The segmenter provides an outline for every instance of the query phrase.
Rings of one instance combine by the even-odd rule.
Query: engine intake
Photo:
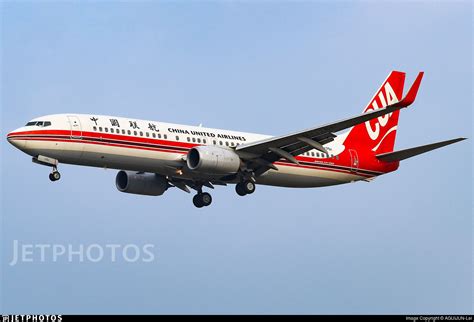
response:
[[[156,196],[162,195],[168,188],[168,183],[165,177],[156,174],[148,173],[139,173],[131,171],[124,171],[122,170],[117,173],[116,180],[116,186],[119,191],[127,193],[143,195]]]
[[[241,162],[240,157],[232,150],[217,147],[207,146],[200,146],[190,149],[187,155],[187,165],[189,169],[197,172],[220,175],[233,174],[239,171]]]

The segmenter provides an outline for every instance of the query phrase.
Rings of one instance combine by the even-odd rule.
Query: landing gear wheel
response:
[[[252,194],[255,190],[256,187],[255,186],[254,182],[250,181],[244,181],[242,184],[242,188],[245,193],[248,194]]]
[[[53,171],[53,172],[49,174],[49,179],[54,182],[55,181],[59,180],[61,177],[60,173],[57,171]]]
[[[203,205],[204,206],[209,206],[212,202],[212,196],[208,193],[202,193],[200,199],[201,197],[201,201]]]
[[[254,182],[249,180],[247,180],[236,184],[236,185],[235,189],[238,195],[243,196],[247,195],[248,194],[252,194],[255,190],[256,187],[255,186]]]
[[[201,198],[200,194],[196,194],[193,198],[193,202],[194,206],[198,208],[202,208],[204,205],[201,200]]]
[[[235,189],[238,195],[240,196],[244,196],[246,195],[246,191],[245,193],[242,183],[238,183],[237,185],[236,183]]]
[[[198,208],[200,208],[208,206],[212,203],[212,196],[208,193],[197,193],[193,198],[193,204]]]

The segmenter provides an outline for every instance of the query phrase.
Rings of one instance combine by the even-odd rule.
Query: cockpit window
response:
[[[37,126],[44,127],[51,126],[51,122],[49,121],[30,121],[32,122],[28,122],[25,126]]]

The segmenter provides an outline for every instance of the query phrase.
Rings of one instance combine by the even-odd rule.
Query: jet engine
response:
[[[122,170],[117,173],[116,180],[116,186],[119,191],[134,194],[154,196],[158,196],[163,194],[168,188],[168,183],[165,177],[156,174],[148,173],[139,173],[132,171],[124,171]]]
[[[187,155],[187,165],[190,170],[202,173],[221,175],[233,174],[238,172],[240,168],[241,162],[240,158],[233,150],[210,146],[200,146],[190,149]]]

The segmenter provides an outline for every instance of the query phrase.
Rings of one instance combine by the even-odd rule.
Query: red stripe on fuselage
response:
[[[9,138],[21,140],[46,141],[69,142],[119,147],[153,151],[185,154],[188,152],[179,149],[189,149],[200,144],[166,140],[122,135],[118,135],[101,132],[95,132],[60,130],[38,130],[36,131],[28,131],[12,133],[7,134]],[[347,173],[367,177],[371,177],[378,174],[374,173],[373,175],[363,174],[359,171],[353,172],[348,168],[347,170],[331,168],[331,164],[322,164],[320,163],[312,165],[297,165],[278,161],[274,163],[281,166],[287,166],[301,168],[322,170],[343,173]],[[317,162],[321,159],[297,156],[296,159],[305,162]],[[164,146],[167,148],[151,147],[146,147],[127,144],[127,142],[132,143],[158,145]],[[106,139],[124,142],[122,143],[115,143],[95,141],[88,141],[87,139]],[[44,136],[62,136],[65,138],[49,138]],[[71,138],[71,136],[78,137],[82,137],[82,139],[76,138]],[[333,163],[332,166],[339,166]],[[357,169],[363,171],[363,169]]]

